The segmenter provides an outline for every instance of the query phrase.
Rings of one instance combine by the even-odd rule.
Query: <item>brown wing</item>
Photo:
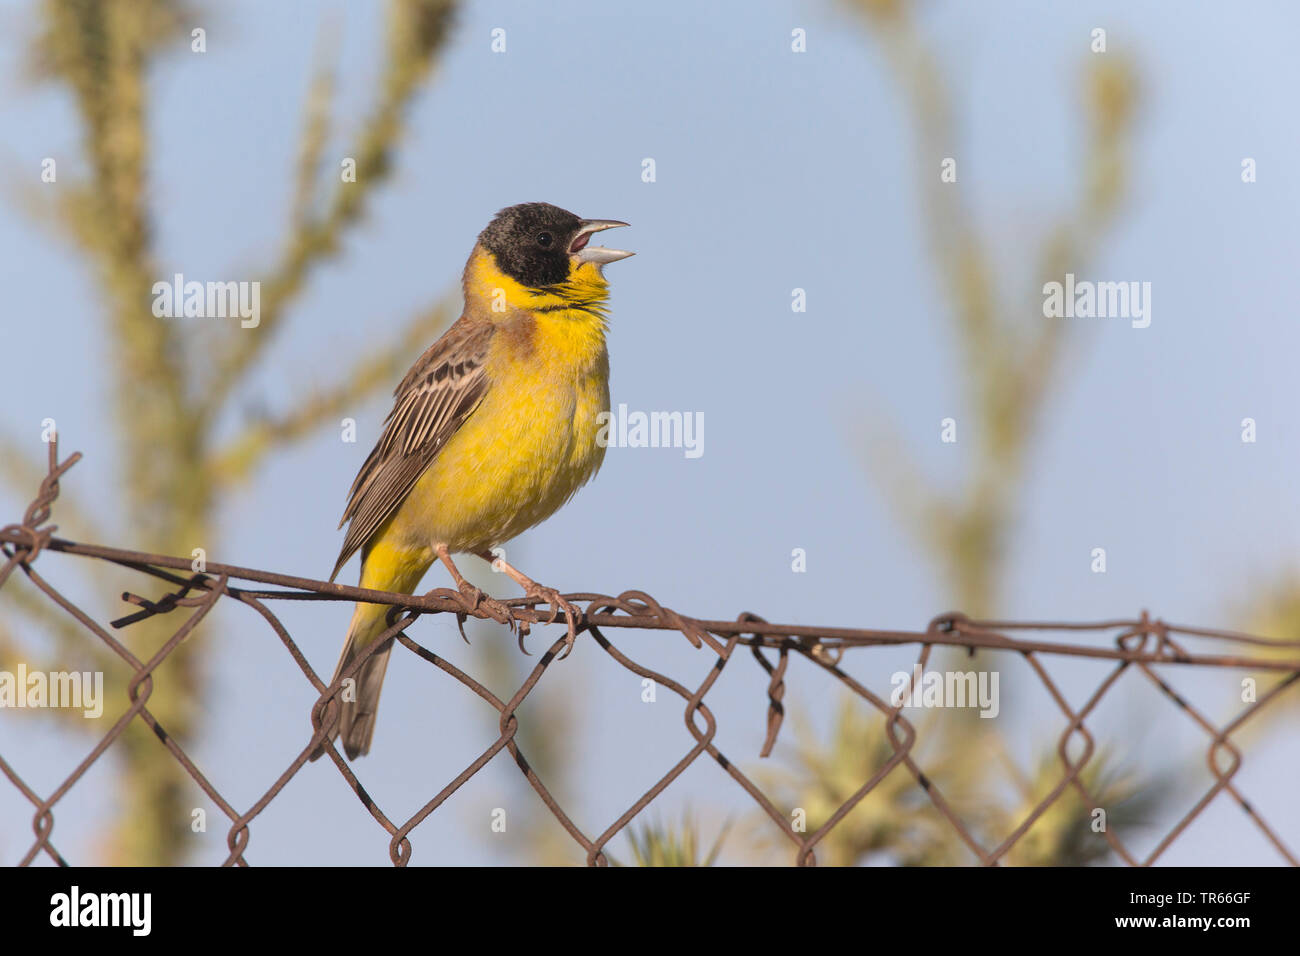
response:
[[[385,423],[383,433],[355,478],[340,526],[351,521],[331,581],[348,559],[361,548],[392,514],[448,440],[479,404],[488,385],[483,365],[493,331],[491,322],[461,318],[421,356],[395,390],[395,404]]]

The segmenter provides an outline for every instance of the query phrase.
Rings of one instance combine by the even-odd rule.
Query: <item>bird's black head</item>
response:
[[[557,285],[568,280],[573,269],[589,261],[599,266],[631,254],[613,250],[584,250],[593,232],[626,223],[609,220],[584,220],[568,211],[547,203],[536,202],[516,205],[501,210],[479,236],[479,242],[494,258],[501,271],[525,286],[536,289]]]

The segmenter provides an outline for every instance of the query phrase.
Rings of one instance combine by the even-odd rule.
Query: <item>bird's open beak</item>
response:
[[[577,259],[579,263],[590,263],[600,266],[632,256],[633,252],[607,248],[598,246],[592,247],[587,244],[594,233],[616,227],[628,226],[626,222],[611,220],[582,220],[579,230],[570,246],[569,253]]]

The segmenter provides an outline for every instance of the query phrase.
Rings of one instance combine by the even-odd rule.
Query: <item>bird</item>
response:
[[[589,244],[595,233],[629,224],[618,220],[585,219],[549,203],[533,202],[504,207],[480,233],[463,271],[464,312],[416,361],[395,389],[394,403],[376,443],[353,482],[340,526],[349,526],[330,582],[356,552],[361,551],[360,588],[412,593],[436,558],[445,566],[468,605],[513,623],[509,608],[466,581],[451,555],[469,553],[486,559],[520,585],[528,598],[550,605],[552,622],[562,610],[568,626],[567,648],[574,642],[576,609],[553,588],[539,585],[492,550],[547,519],[597,473],[606,452],[600,431],[610,412],[606,266],[634,253]],[[370,752],[380,692],[392,646],[391,639],[359,664],[351,694],[343,694],[339,718],[324,739],[340,738],[349,761]],[[387,627],[388,605],[359,602],[355,608],[331,687]],[[323,741],[312,755],[313,761],[326,752]]]

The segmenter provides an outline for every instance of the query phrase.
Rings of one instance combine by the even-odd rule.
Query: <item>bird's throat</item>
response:
[[[466,267],[463,284],[466,303],[494,321],[512,312],[523,311],[586,322],[595,318],[603,329],[608,291],[608,284],[597,265],[584,263],[572,269],[564,282],[538,289],[523,285],[500,270],[491,255],[481,248],[476,248]]]

